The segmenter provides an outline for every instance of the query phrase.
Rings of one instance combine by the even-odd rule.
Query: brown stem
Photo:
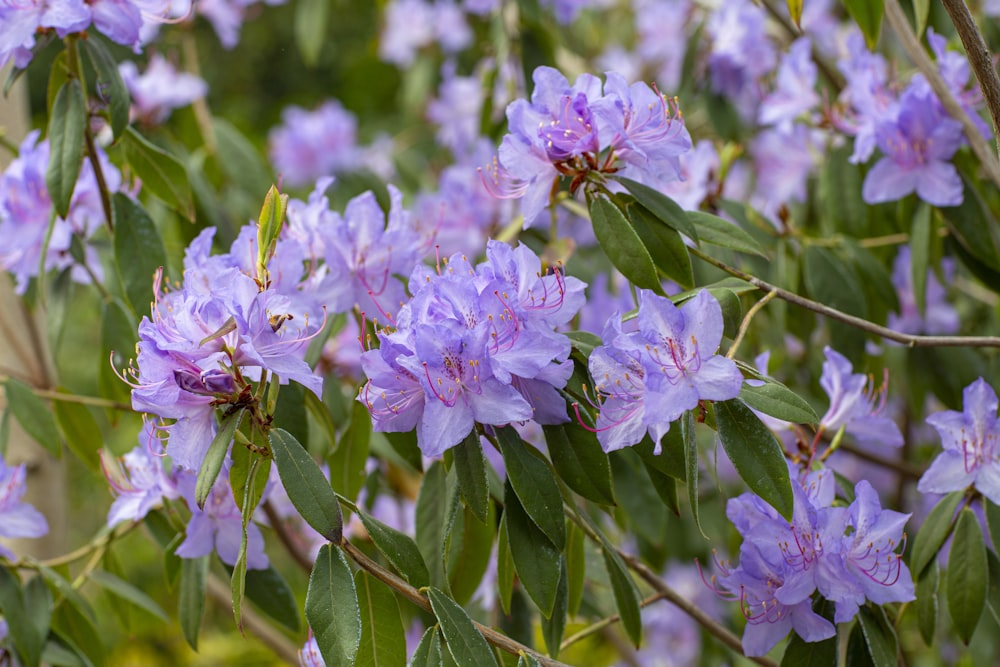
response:
[[[866,451],[846,442],[842,442],[838,448],[845,451],[858,458],[874,464],[894,471],[900,474],[901,478],[918,479],[924,474],[925,470],[904,460],[891,460]]]
[[[111,197],[108,193],[108,183],[104,178],[104,170],[101,166],[101,161],[97,156],[97,146],[94,142],[94,134],[90,130],[90,124],[88,120],[87,126],[83,132],[83,137],[84,141],[87,145],[87,159],[90,160],[90,165],[94,170],[94,179],[97,180],[97,190],[101,195],[101,208],[104,212],[104,218],[108,224],[108,232],[115,232],[115,224],[111,217]]]
[[[272,650],[281,660],[290,665],[299,665],[298,649],[289,640],[266,621],[253,608],[245,607],[242,612],[243,624],[250,634]],[[207,591],[210,597],[223,608],[230,609],[232,604],[232,594],[229,584],[225,583],[211,573],[207,580]]]
[[[361,568],[391,588],[412,603],[429,613],[433,614],[433,610],[428,599],[407,582],[369,558],[365,553],[344,539],[340,545],[344,552]],[[571,667],[564,663],[541,654],[489,627],[473,621],[474,625],[488,643],[512,655],[519,655],[523,653],[530,655],[544,667]]]
[[[591,635],[601,631],[621,620],[620,615],[616,613],[602,619],[586,627],[569,637],[563,640],[560,646],[560,651],[564,651],[570,646],[582,640]],[[665,599],[665,595],[658,592],[640,601],[640,607],[643,608],[660,600]]]
[[[898,0],[884,0],[884,15],[898,36],[903,47],[910,58],[926,78],[929,84],[949,115],[961,123],[971,148],[994,183],[1000,186],[1000,163],[976,125],[961,106],[914,34]]]
[[[844,88],[845,83],[842,76],[819,52],[814,42],[812,48],[812,59],[814,63],[837,93]],[[786,17],[768,0],[761,0],[762,5],[775,21],[779,23],[791,37],[796,38],[802,36],[802,31]]]
[[[909,347],[1000,347],[1000,337],[982,336],[938,336],[905,334],[843,312],[776,286],[729,265],[713,257],[694,247],[688,247],[689,252],[708,263],[767,292],[775,293],[777,298],[883,338],[897,342]]]
[[[313,562],[301,549],[289,532],[283,520],[279,517],[270,500],[266,500],[262,506],[265,514],[271,527],[286,550],[296,563],[307,573],[312,572]]]
[[[1000,80],[990,51],[968,7],[963,0],[941,0],[958,32],[987,105],[993,124],[994,135],[998,143],[998,150],[1000,150]]]

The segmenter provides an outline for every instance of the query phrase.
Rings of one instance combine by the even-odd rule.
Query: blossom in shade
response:
[[[158,124],[166,120],[174,108],[184,107],[205,96],[207,92],[207,85],[200,77],[188,73],[178,72],[174,66],[159,54],[155,54],[150,57],[149,63],[141,75],[135,63],[128,61],[120,63],[119,70],[132,98],[133,108],[133,116],[151,124]]]
[[[27,469],[25,464],[9,466],[0,457],[0,538],[34,538],[41,537],[48,533],[49,528],[45,517],[31,505],[22,501],[26,488]],[[15,559],[14,553],[0,543],[0,558]]]
[[[947,300],[946,291],[931,268],[927,269],[924,308],[922,314],[917,304],[913,281],[912,261],[910,247],[905,245],[900,247],[893,264],[892,282],[896,290],[899,303],[899,312],[888,314],[888,326],[897,331],[913,334],[948,335],[955,334],[960,326],[959,316],[955,308]],[[950,258],[943,258],[941,264],[941,270],[946,282],[951,283],[955,273],[955,262]]]
[[[298,187],[307,185],[322,177],[358,168],[359,154],[357,143],[357,118],[336,100],[329,100],[311,112],[297,106],[289,106],[282,111],[282,124],[269,132],[269,154],[277,172],[289,186]]]
[[[175,483],[164,468],[165,456],[151,450],[155,443],[152,430],[144,429],[140,438],[140,444],[123,457],[116,473],[105,468],[105,475],[117,496],[108,512],[107,525],[112,527],[123,521],[137,522],[141,520],[154,508],[161,504],[166,499],[173,499],[180,496]]]
[[[438,97],[429,101],[426,114],[428,119],[437,127],[436,134],[438,143],[446,147],[456,156],[464,156],[476,148],[480,133],[481,114],[484,98],[483,82],[479,76],[460,76],[456,74],[454,64],[449,61],[442,69],[442,81],[438,90]]]
[[[993,503],[1000,504],[1000,447],[997,442],[1000,437],[1000,422],[997,417],[998,401],[995,391],[982,377],[963,389],[963,412],[948,410],[930,415],[925,421],[936,429],[941,438],[943,451],[937,456],[918,482],[918,490],[923,493],[947,493],[973,486]]]
[[[179,471],[177,483],[180,494],[187,503],[191,513],[184,540],[175,551],[176,556],[188,559],[197,558],[208,555],[214,550],[225,564],[235,566],[238,558],[242,539],[242,519],[240,510],[233,498],[229,482],[228,465],[226,465],[210,492],[203,508],[199,508],[195,500],[195,488],[197,475],[191,471]],[[247,527],[247,540],[246,563],[248,569],[267,569],[269,562],[265,552],[263,535],[256,523],[248,522]]]
[[[310,628],[308,639],[303,646],[298,652],[300,667],[326,667],[326,664],[319,649],[316,639]]]
[[[625,331],[619,315],[613,316],[608,322],[603,333],[604,344],[593,351],[590,358],[590,372],[595,382],[599,411],[594,428],[604,451],[611,451],[637,444],[647,432],[655,444],[655,452],[659,453],[661,438],[684,412],[695,408],[701,400],[716,401],[736,398],[744,378],[733,361],[717,354],[723,333],[723,320],[720,304],[704,289],[677,308],[670,299],[639,289],[639,304],[636,330]]]
[[[751,111],[759,100],[758,80],[773,70],[777,61],[776,51],[766,32],[766,15],[763,9],[748,0],[733,0],[728,2],[720,3],[707,22],[706,31],[712,42],[708,65],[712,91],[731,99],[742,112]]]
[[[232,49],[239,43],[240,31],[251,9],[261,3],[257,0],[199,0],[193,5],[200,16],[204,16],[211,24],[224,48]],[[263,4],[270,5],[279,5],[284,4],[286,0],[264,0]],[[191,12],[186,8],[174,14],[182,16]],[[181,6],[186,5],[189,0],[181,0]]]
[[[854,149],[849,161],[853,163],[861,163],[867,161],[876,148],[875,129],[882,120],[894,117],[897,107],[897,95],[890,87],[887,62],[883,56],[868,50],[865,39],[859,30],[852,30],[845,43],[848,54],[838,62],[838,68],[844,75],[846,84],[839,98],[845,109],[835,119],[838,129],[854,137]]]
[[[911,85],[899,99],[899,107],[895,117],[881,120],[875,127],[875,141],[883,156],[868,172],[862,186],[862,199],[869,204],[894,201],[914,192],[923,200],[935,206],[957,206],[963,200],[963,185],[957,170],[950,160],[963,142],[962,124],[945,114],[925,82],[924,85]]]
[[[435,43],[439,44],[445,53],[458,53],[471,43],[473,35],[460,8],[450,0],[438,0],[432,3],[425,0],[394,0],[385,7],[384,21],[378,52],[381,59],[401,67],[407,67],[412,64],[418,51]]]
[[[820,384],[830,399],[830,406],[820,421],[820,429],[833,433],[842,428],[861,443],[900,447],[903,443],[903,436],[897,425],[891,418],[884,416],[886,383],[876,389],[873,378],[860,373],[854,373],[851,361],[828,346],[824,348],[826,360],[823,364]]]
[[[812,59],[811,49],[812,43],[808,37],[802,37],[792,43],[788,51],[783,57],[777,71],[775,89],[762,100],[758,112],[758,121],[763,125],[787,126],[798,117],[809,112],[819,105],[820,99],[814,88],[817,80],[817,68]]]

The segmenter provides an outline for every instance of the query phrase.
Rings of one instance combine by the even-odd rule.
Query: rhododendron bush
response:
[[[1000,348],[1000,158],[1000,83],[990,48],[1000,42],[1000,2],[951,0],[390,0],[380,3],[314,0],[0,0],[0,63],[9,65],[5,91],[31,85],[33,128],[21,137],[0,126],[0,267],[16,308],[0,316],[5,400],[0,442],[0,665],[259,664],[394,666],[989,664],[1000,649],[1000,442],[995,349]],[[68,489],[48,485],[14,448],[24,438],[72,480]],[[57,552],[35,546],[45,536],[60,538]]]

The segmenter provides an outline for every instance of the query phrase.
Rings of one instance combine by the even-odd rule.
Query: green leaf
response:
[[[205,598],[208,572],[209,568],[209,555],[192,559],[182,559],[178,615],[183,635],[192,649],[197,650],[199,631],[205,608]]]
[[[912,0],[915,22],[914,31],[917,36],[923,35],[925,29],[928,21],[930,9],[930,0]]]
[[[515,573],[508,535],[506,512],[504,513],[499,524],[497,540],[498,549],[497,556],[498,560],[497,567],[497,586],[502,610],[505,615],[509,616],[511,612],[511,606]]]
[[[926,291],[932,239],[931,208],[926,202],[920,202],[914,215],[910,238],[911,262],[911,278],[915,303],[921,317],[925,314],[926,298]]]
[[[364,484],[366,477],[365,466],[369,455],[371,442],[371,417],[366,407],[360,402],[354,401],[351,410],[351,422],[340,439],[334,452],[328,458],[333,485],[345,497],[356,498]]]
[[[667,519],[666,510],[652,484],[641,459],[630,446],[612,453],[610,458],[619,507],[629,527],[644,540],[652,545],[661,545],[664,538]]]
[[[97,371],[99,387],[102,396],[109,399],[126,402],[130,400],[129,387],[117,377],[113,368],[122,369],[136,353],[137,325],[128,308],[117,298],[102,303],[101,338],[102,352]],[[119,416],[115,410],[106,412],[113,425]]]
[[[315,636],[321,653],[328,667],[349,667],[353,665],[360,643],[362,630],[358,597],[350,567],[340,549],[327,544],[321,547],[310,576],[305,605],[306,618]]]
[[[565,545],[565,514],[563,508],[562,497],[556,478],[546,461],[533,453],[512,427],[507,426],[496,430],[497,437],[503,454],[508,478],[522,506],[535,525],[546,535],[557,550],[561,551]]]
[[[780,663],[781,667],[837,667],[837,638],[833,637],[817,642],[806,642],[797,634],[793,634],[785,650]]]
[[[594,435],[575,422],[569,422],[564,424],[548,425],[542,427],[551,462],[557,474],[571,489],[582,497],[602,505],[615,505],[615,498],[611,478],[611,470],[607,455],[603,451]]]
[[[941,499],[930,512],[917,533],[915,537],[910,557],[910,567],[911,573],[915,579],[921,578],[925,569],[936,557],[938,552],[950,533],[953,526],[952,521],[958,506],[964,496],[964,492],[954,492]]]
[[[129,119],[130,96],[117,64],[110,52],[102,41],[92,37],[80,41],[96,72],[101,96],[108,104],[109,123],[111,128],[113,137],[118,140],[128,125]]]
[[[122,137],[128,163],[142,182],[144,190],[149,191],[188,220],[195,221],[195,211],[189,179],[183,164],[176,158],[148,141],[133,128],[129,126]]]
[[[112,207],[115,232],[113,236],[116,269],[128,299],[137,315],[149,312],[154,296],[154,280],[156,272],[166,265],[166,255],[162,241],[154,223],[142,205],[122,193],[114,193],[112,201]]]
[[[988,584],[988,568],[985,545],[979,523],[971,509],[965,507],[960,513],[954,532],[947,573],[947,602],[954,629],[963,643],[968,644],[983,612]]]
[[[62,432],[64,441],[76,457],[81,461],[93,472],[100,472],[100,450],[103,445],[103,438],[100,427],[87,406],[75,402],[59,400],[53,400],[52,405],[57,424]]]
[[[621,210],[604,195],[595,195],[590,203],[590,214],[595,234],[601,246],[611,263],[627,278],[638,287],[652,290],[659,294],[663,293],[656,267],[649,252],[643,244],[632,225],[625,217]]]
[[[897,665],[898,639],[882,608],[864,606],[859,609],[858,619],[867,648],[874,665]]]
[[[41,655],[42,663],[56,667],[93,667],[93,662],[68,639],[56,634],[54,638],[46,642]]]
[[[103,666],[106,662],[106,650],[102,640],[103,635],[92,621],[75,607],[71,605],[61,605],[56,608],[52,618],[52,625],[56,635],[72,642],[94,664]]]
[[[212,117],[212,125],[216,140],[216,147],[219,166],[228,179],[256,198],[269,189],[273,179],[260,154],[254,144],[233,125],[224,118]]]
[[[698,237],[702,242],[750,254],[766,257],[765,251],[753,237],[736,224],[719,217],[703,211],[687,211],[686,215],[698,230]]]
[[[282,483],[288,494],[291,501],[305,521],[329,541],[339,543],[342,536],[343,518],[339,503],[330,484],[317,464],[297,440],[286,431],[279,428],[271,431],[270,440],[272,451]]]
[[[82,615],[92,622],[96,622],[96,615],[91,605],[72,584],[56,571],[40,563],[34,563],[44,580],[61,595],[66,602],[73,607]]]
[[[926,570],[923,577],[916,580],[915,588],[917,621],[918,627],[925,644],[929,646],[933,645],[936,631],[938,611],[939,570],[936,563],[932,563]]]
[[[801,29],[801,25],[800,25],[803,8],[803,0],[786,0],[789,15],[794,24]]]
[[[698,453],[693,414],[690,410],[685,412],[680,421],[680,427],[684,449],[685,466],[689,505],[696,525],[700,533],[705,536],[704,530],[701,525],[699,510],[699,497],[698,478],[699,474],[698,461]]]
[[[584,586],[586,578],[586,563],[585,536],[583,530],[574,523],[570,523],[567,539],[566,560],[566,566],[568,581],[567,613],[570,617],[574,617],[578,614],[582,600]]]
[[[63,84],[56,96],[52,109],[48,127],[48,137],[50,150],[49,161],[45,177],[48,192],[57,213],[63,218],[67,217],[75,186],[80,172],[84,146],[84,136],[86,121],[86,104],[80,83],[75,79],[70,79]]]
[[[884,8],[883,0],[843,0],[844,5],[865,36],[869,50],[874,50],[878,41]]]
[[[646,472],[655,491],[666,508],[676,516],[680,516],[680,508],[677,489],[677,478],[667,474],[649,463],[644,457],[643,462]]]
[[[447,581],[444,556],[448,527],[458,499],[448,488],[448,478],[443,465],[440,461],[436,461],[427,470],[420,488],[415,509],[416,525],[416,542],[424,561],[428,566],[430,583],[439,587],[447,587]]]
[[[633,203],[627,206],[628,218],[631,222],[636,233],[648,251],[655,265],[662,273],[676,282],[683,288],[693,288],[694,280],[690,257],[684,241],[679,232],[663,224],[643,206]]]
[[[772,506],[786,519],[791,520],[793,508],[793,499],[788,470],[783,451],[773,434],[739,398],[715,403],[715,413],[720,439],[726,452],[740,476],[751,490]]]
[[[266,569],[250,569],[245,572],[245,587],[246,597],[268,616],[279,623],[292,632],[298,632],[300,626],[299,613],[299,606],[289,585],[280,572],[270,566]]]
[[[979,193],[968,180],[964,179],[965,183],[962,203],[954,207],[939,207],[943,219],[953,236],[966,251],[993,271],[1000,270],[1000,249],[997,236],[998,221]]]
[[[560,552],[530,518],[522,506],[508,479],[505,489],[505,520],[509,547],[515,571],[524,588],[546,618],[551,617],[558,589],[560,574],[559,558]]]
[[[426,629],[408,664],[407,662],[408,667],[441,667],[442,663],[441,655],[440,638],[437,625]]]
[[[329,9],[332,5],[326,0],[303,0],[297,3],[294,19],[294,36],[304,63],[310,68],[317,64],[323,45],[326,41]]]
[[[451,450],[461,495],[466,505],[480,521],[485,522],[489,508],[489,490],[486,470],[487,466],[479,435],[474,428],[465,439]]]
[[[623,627],[634,646],[638,647],[641,643],[642,631],[642,625],[640,611],[640,598],[638,589],[620,557],[609,542],[602,537],[602,550],[613,593]]]
[[[687,212],[668,196],[649,186],[624,177],[618,177],[617,179],[637,201],[663,223],[688,237],[695,242],[699,242],[699,234],[687,216]]]
[[[554,608],[550,619],[542,618],[541,622],[542,630],[548,652],[553,657],[557,659],[564,633],[567,619],[569,591],[568,576],[566,558],[562,557],[560,561],[560,574]]]
[[[203,509],[224,463],[230,445],[244,413],[242,409],[224,416],[220,423],[216,434],[209,446],[196,480],[195,495],[197,505]]]
[[[94,570],[88,574],[88,579],[120,598],[145,611],[165,622],[169,622],[167,615],[155,601],[145,593],[131,584],[106,571],[100,570]]]
[[[486,521],[481,521],[464,507],[453,515],[446,545],[446,555],[449,589],[453,599],[460,604],[465,604],[472,598],[489,566],[492,553],[495,519],[491,511]]]
[[[493,653],[486,641],[463,608],[439,589],[430,586],[428,595],[433,611],[439,622],[448,650],[458,667],[498,667]]]
[[[36,396],[30,387],[13,377],[9,377],[5,384],[8,409],[21,425],[25,432],[34,440],[54,456],[61,457],[62,450],[59,432],[52,414],[43,400]]]
[[[391,589],[360,569],[355,575],[355,586],[357,591],[361,622],[361,639],[354,667],[396,667],[406,662],[406,645],[404,629],[397,600]]]
[[[758,411],[778,419],[798,424],[817,424],[819,419],[815,411],[810,404],[784,385],[769,378],[760,378],[765,384],[756,387],[746,383],[742,385],[739,397],[750,407]]]
[[[997,545],[1000,544],[1000,507],[984,497],[982,500],[987,524],[994,550],[1000,550]]]
[[[830,250],[819,246],[811,245],[806,248],[803,259],[805,287],[813,298],[825,304],[854,315],[864,316],[868,310],[862,285],[851,264],[843,260]]]
[[[421,588],[429,584],[429,574],[427,566],[416,543],[407,535],[379,521],[359,508],[357,513],[374,545],[386,558],[398,572],[404,576],[411,585],[417,588]]]

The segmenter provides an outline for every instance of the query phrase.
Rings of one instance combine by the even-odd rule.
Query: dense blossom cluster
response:
[[[419,266],[410,279],[411,299],[400,310],[393,330],[379,333],[379,347],[365,352],[361,363],[369,379],[357,398],[369,407],[376,431],[416,431],[420,448],[426,456],[437,457],[469,435],[475,424],[498,425],[531,420],[547,425],[567,420],[565,401],[557,389],[563,387],[571,372],[569,339],[553,330],[574,317],[583,300],[584,284],[559,270],[543,273],[539,258],[524,245],[515,248],[492,240],[487,246],[486,261],[474,268],[464,256],[455,255],[436,273]]]
[[[104,223],[104,212],[97,180],[90,162],[84,160],[65,220],[56,215],[46,184],[46,171],[49,161],[49,140],[39,140],[39,131],[32,131],[21,143],[18,156],[0,176],[0,234],[5,239],[0,254],[0,268],[11,272],[16,278],[17,293],[24,294],[30,279],[42,271],[72,267],[72,278],[79,282],[90,282],[93,276],[100,278],[104,275],[96,252],[90,245],[85,246],[86,268],[74,262],[70,250],[74,235],[86,242]],[[107,159],[103,151],[97,150],[105,185],[110,192],[119,191],[123,185],[120,173]]]
[[[914,600],[914,586],[908,569],[897,550],[903,543],[903,528],[910,515],[882,509],[878,494],[866,480],[855,486],[855,500],[848,506],[834,505],[835,485],[833,472],[827,469],[802,474],[791,468],[794,513],[790,523],[759,498],[749,492],[728,501],[726,514],[743,538],[738,566],[717,561],[718,573],[712,576],[712,585],[720,594],[738,601],[747,621],[742,644],[748,656],[763,656],[792,629],[805,641],[814,642],[832,637],[837,633],[832,622],[813,610],[813,595],[817,592],[835,605],[834,623],[850,621],[867,599],[877,604]]]
[[[678,307],[669,299],[647,290],[639,290],[638,317],[626,323],[617,313],[608,320],[603,332],[604,345],[593,349],[589,363],[590,373],[595,382],[599,412],[594,428],[604,450],[608,452],[637,444],[648,433],[659,452],[661,438],[682,414],[697,407],[700,401],[722,401],[738,396],[744,377],[734,362],[717,354],[723,333],[723,319],[720,305],[708,291],[701,291]]]

